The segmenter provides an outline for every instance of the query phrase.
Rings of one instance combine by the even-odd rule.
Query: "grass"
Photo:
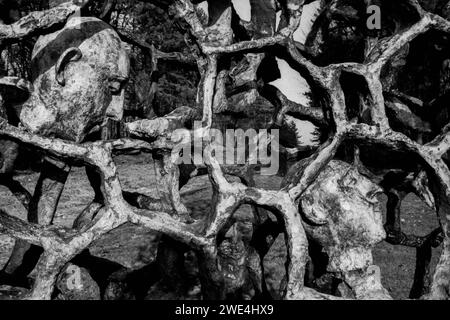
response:
[[[91,245],[90,249],[91,253],[97,256],[115,261],[129,268],[140,268],[154,261],[159,237],[156,233],[129,224],[111,232]],[[374,251],[374,262],[381,267],[383,283],[395,299],[407,299],[412,284],[415,264],[415,250],[409,248],[392,246],[383,242],[378,245]],[[94,196],[82,168],[74,168],[71,173],[60,202],[55,220],[56,224],[70,227],[76,217],[76,212],[81,212]],[[155,196],[153,167],[151,158],[147,155],[139,156],[121,156],[116,159],[123,188],[127,190],[134,190],[145,187],[149,189],[150,194]],[[414,196],[409,196],[403,203],[404,231],[423,235],[435,229],[438,224],[436,215]],[[183,199],[188,207],[196,216],[206,214],[210,211],[210,202],[206,200],[211,198],[212,191],[207,177],[197,177],[181,190],[189,192]],[[284,276],[284,266],[286,258],[286,252],[282,236],[279,236],[265,260],[267,281],[271,289],[278,288]],[[0,199],[1,207],[11,214],[25,219],[26,213],[18,201],[12,197],[4,187],[0,187]],[[6,236],[0,236],[0,269],[6,263],[13,246],[13,240]],[[266,177],[257,177],[257,186],[268,189],[276,189],[280,182],[280,178]],[[33,190],[38,177],[36,173],[20,174],[17,178],[28,190]],[[251,215],[249,206],[242,206],[236,214],[239,220],[243,221],[248,219]],[[436,264],[439,256],[439,248],[433,253],[433,269]],[[164,296],[155,293],[154,298]],[[385,202],[384,198],[380,200]]]

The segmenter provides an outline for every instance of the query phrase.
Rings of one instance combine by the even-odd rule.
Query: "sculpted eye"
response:
[[[345,187],[350,187],[356,185],[358,182],[356,178],[351,175],[347,174],[342,180],[341,182],[344,188]]]
[[[380,188],[374,188],[374,189],[367,193],[367,197],[366,198],[371,201],[378,201],[378,196],[382,194],[383,192],[384,191]]]
[[[121,89],[121,83],[116,81],[110,81],[109,86],[110,90],[112,94],[119,94]]]
[[[113,95],[117,95],[120,94],[121,91],[126,83],[128,79],[120,77],[114,77],[109,79],[109,87],[110,91]]]

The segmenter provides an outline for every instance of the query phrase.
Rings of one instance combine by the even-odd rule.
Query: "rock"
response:
[[[25,296],[28,292],[28,290],[23,288],[14,287],[5,285],[1,285],[3,286],[0,286],[0,300],[16,300],[21,298]]]
[[[105,291],[103,298],[105,300],[111,300],[115,301],[124,300],[136,300],[136,298],[130,291],[127,286],[125,282],[119,282],[111,281],[106,288]]]
[[[58,278],[57,283],[57,287],[61,293],[58,299],[65,300],[100,300],[101,298],[99,286],[97,284],[92,278],[87,270],[72,264],[68,264],[68,265],[63,271]]]
[[[109,277],[107,287],[106,285],[105,291],[103,295],[103,300],[135,300],[136,298],[131,291],[127,282],[127,278],[130,272],[131,271],[127,269],[123,269],[116,272]]]

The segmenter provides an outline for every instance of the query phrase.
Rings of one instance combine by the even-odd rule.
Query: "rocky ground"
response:
[[[132,225],[125,225],[91,245],[90,251],[94,256],[110,260],[132,269],[139,269],[149,265],[155,258],[158,235],[143,228]],[[395,247],[385,243],[380,243],[374,252],[375,263],[381,267],[383,282],[394,298],[400,299],[407,298],[413,279],[415,260],[415,250],[402,247]],[[73,168],[59,205],[55,223],[61,225],[71,227],[77,212],[81,212],[94,196],[82,168]],[[154,177],[151,157],[147,155],[121,156],[116,159],[120,174],[121,181],[125,190],[135,190],[141,187],[151,188],[154,184]],[[404,231],[425,234],[435,229],[437,225],[436,215],[426,207],[415,196],[409,196],[403,205],[404,217]],[[188,207],[196,214],[203,214],[209,211],[212,192],[208,177],[199,177],[194,179],[182,189],[183,199]],[[270,288],[278,288],[284,275],[284,266],[286,254],[282,236],[280,236],[265,259],[266,271]],[[5,188],[0,187],[0,202],[2,209],[21,218],[26,218],[26,213],[20,204],[9,193]],[[0,270],[6,263],[13,246],[13,240],[6,236],[0,236]],[[281,179],[276,177],[257,177],[257,186],[269,189],[277,189]],[[35,172],[21,173],[17,178],[28,190],[32,190],[38,177]],[[154,284],[146,295],[147,299],[177,298]],[[195,279],[195,261],[192,257],[192,287],[187,296],[194,299],[199,297],[199,286]],[[250,215],[250,210],[249,206],[242,206],[236,214],[240,217],[246,217]],[[439,253],[439,248],[433,254],[433,269],[437,261]],[[17,290],[8,288],[8,295],[13,296]],[[0,287],[0,296],[2,291]]]

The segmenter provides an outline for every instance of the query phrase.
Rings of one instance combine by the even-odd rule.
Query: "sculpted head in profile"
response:
[[[305,217],[311,217],[320,223],[315,225],[305,221],[304,226],[310,238],[320,244],[329,259],[327,271],[334,274],[344,282],[341,290],[348,286],[351,292],[350,297],[360,299],[392,299],[381,283],[380,269],[373,264],[372,250],[380,242],[385,239],[386,235],[383,224],[381,204],[377,198],[382,192],[381,188],[359,172],[354,166],[341,161],[331,161],[329,165],[322,171],[317,179],[307,190],[301,199],[301,208]]]
[[[391,299],[388,293],[382,286],[379,268],[373,264],[372,250],[380,242],[385,239],[386,235],[383,224],[381,204],[378,199],[378,195],[382,193],[382,189],[365,176],[359,173],[355,167],[347,163],[334,160],[329,163],[303,194],[300,201],[300,210],[303,215],[303,225],[310,241],[317,243],[328,256],[327,272],[335,275],[351,288],[352,294],[359,299]],[[296,166],[291,170],[296,170],[301,173],[303,169]]]
[[[33,91],[29,99],[23,106],[20,113],[20,121],[27,130],[40,135],[60,138],[76,142],[82,142],[88,135],[97,131],[105,124],[108,118],[120,120],[123,115],[125,85],[128,79],[130,70],[129,58],[124,45],[118,35],[109,25],[98,19],[89,17],[74,17],[67,22],[64,28],[54,33],[40,37],[35,45],[32,56],[32,73]]]
[[[312,217],[316,221],[322,221],[317,225],[308,223],[307,218],[304,224],[307,231],[311,238],[320,243],[329,256],[328,271],[333,272],[346,272],[365,268],[372,263],[371,249],[384,239],[386,235],[383,226],[381,205],[377,197],[383,190],[356,170],[353,166],[341,161],[332,161],[320,174],[316,180],[305,192],[301,200],[301,208],[305,217]]]

